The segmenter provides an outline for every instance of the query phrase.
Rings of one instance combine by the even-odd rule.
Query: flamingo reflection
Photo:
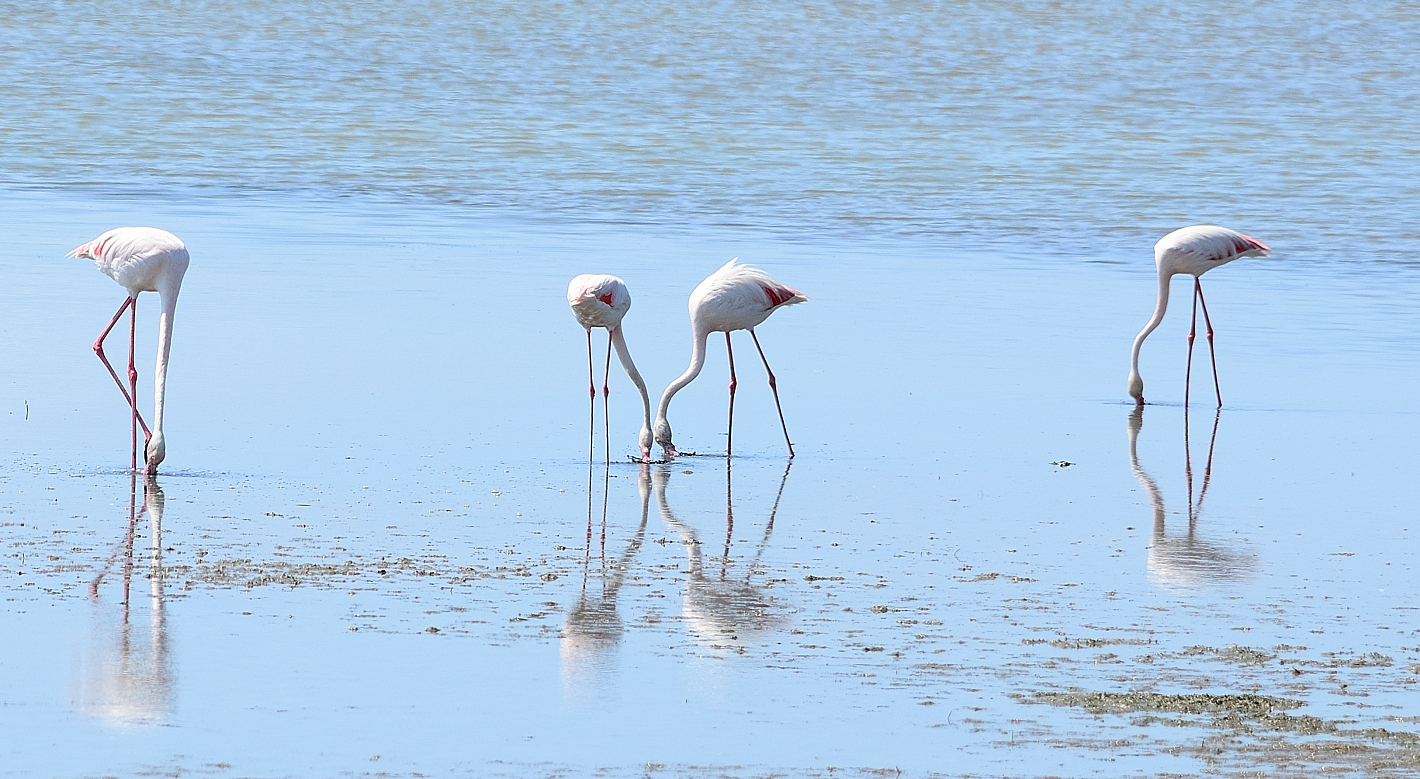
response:
[[[1152,537],[1148,552],[1147,565],[1151,578],[1164,585],[1190,588],[1246,580],[1257,570],[1257,560],[1254,554],[1235,551],[1222,544],[1207,540],[1198,534],[1198,524],[1206,494],[1210,484],[1214,450],[1222,410],[1215,412],[1201,484],[1195,501],[1187,408],[1184,412],[1185,480],[1188,497],[1188,522],[1186,535],[1168,535],[1166,531],[1166,511],[1162,491],[1140,464],[1138,454],[1138,436],[1143,424],[1143,406],[1137,406],[1128,418],[1128,434],[1131,469],[1150,496],[1153,512]]]
[[[143,509],[137,507],[137,474],[131,475],[128,525],[125,534],[105,568],[90,582],[89,595],[95,617],[91,653],[84,675],[82,706],[90,715],[113,723],[136,724],[161,722],[173,709],[174,681],[166,622],[162,552],[162,520],[166,498],[154,475],[144,476]],[[135,559],[135,547],[139,532],[139,521],[146,512],[150,523],[147,575],[149,582],[148,624],[146,631],[133,623],[133,580],[144,575]],[[122,583],[122,598],[117,609],[118,622],[114,625],[112,605],[104,602],[101,591],[104,580],[117,565]]]
[[[589,494],[586,556],[584,562],[582,589],[576,605],[568,612],[562,635],[560,650],[565,687],[573,687],[584,677],[606,672],[610,666],[611,651],[618,645],[625,629],[617,609],[618,596],[631,562],[643,544],[648,515],[651,488],[649,466],[642,465],[638,477],[638,486],[641,502],[640,523],[622,555],[608,564],[605,551],[607,514],[607,497],[605,489],[609,484],[609,478],[605,479],[599,553],[600,564],[596,583],[591,585],[592,555],[592,502]]]
[[[669,504],[666,491],[671,472],[662,466],[654,473],[654,487],[663,522],[678,535],[685,546],[688,558],[687,585],[683,605],[683,617],[692,635],[701,643],[715,650],[742,651],[764,633],[783,621],[778,604],[752,580],[773,531],[775,518],[792,463],[791,459],[786,467],[761,540],[754,557],[744,567],[743,573],[732,570],[731,547],[734,528],[731,463],[726,464],[726,530],[723,551],[718,561],[712,558],[708,562],[719,563],[719,571],[707,570],[703,546],[693,529],[678,519]]]

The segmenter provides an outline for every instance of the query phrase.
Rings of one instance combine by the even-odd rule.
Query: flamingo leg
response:
[[[607,462],[610,463],[610,444],[609,413],[609,376],[612,347],[612,337],[613,331],[608,328],[608,346],[606,352],[606,365],[604,373],[603,389],[604,405],[604,411],[605,441]]]
[[[107,359],[103,349],[103,343],[119,321],[126,310],[135,304],[135,298],[127,297],[109,324],[94,343],[93,350],[105,366],[123,394],[125,400],[132,410],[137,405],[127,387]],[[138,423],[142,428],[145,434],[145,440],[152,436],[140,413],[138,417]]]
[[[1191,380],[1191,365],[1192,351],[1196,334],[1196,326],[1198,295],[1198,289],[1196,285],[1195,290],[1191,327],[1187,337],[1188,349],[1186,368],[1185,399],[1185,408],[1188,406],[1190,394]]]
[[[590,328],[587,328],[587,345],[588,359],[590,404],[589,417],[589,467],[593,458],[594,446],[594,421],[596,389],[595,391],[592,339]],[[589,534],[590,532],[590,518],[589,520]]]
[[[1195,279],[1197,297],[1201,303],[1206,325],[1206,335],[1209,345],[1215,383],[1215,391],[1217,395],[1218,408],[1222,406],[1221,394],[1216,365],[1216,354],[1214,346],[1214,333],[1206,307],[1206,302],[1201,290],[1201,284],[1198,279]]]
[[[128,355],[128,374],[130,389],[131,421],[131,469],[136,475],[137,469],[137,431],[138,411],[136,405],[137,371],[135,365],[136,337],[136,298],[131,298],[134,302],[130,307],[130,339]]]
[[[751,327],[750,332],[764,364],[768,375],[768,381],[775,399],[777,409],[781,420],[781,424],[789,451],[789,455],[791,459],[794,457],[794,452],[782,411],[782,406],[777,391],[777,384],[776,379],[769,365],[755,333]]]
[[[727,441],[727,457],[732,453],[733,414],[734,404],[737,382],[730,338],[730,332],[725,333],[730,374],[729,389],[729,411]]]

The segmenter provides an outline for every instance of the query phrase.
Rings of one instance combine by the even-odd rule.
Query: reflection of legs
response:
[[[1196,285],[1193,303],[1192,320],[1190,330],[1187,337],[1188,349],[1186,368],[1185,399],[1185,409],[1189,402],[1191,379],[1191,365],[1192,351],[1196,334],[1196,323],[1198,304],[1198,295],[1199,289]]]
[[[721,578],[723,579],[727,574],[729,560],[731,553],[733,526],[732,489],[731,462],[727,457],[726,470],[726,489],[727,511],[725,544],[721,562],[722,562]]]
[[[1218,429],[1221,416],[1221,407],[1215,411],[1215,418],[1210,439],[1209,449],[1202,483],[1194,516],[1201,514],[1201,507],[1208,488],[1211,476],[1211,468]]]
[[[1215,381],[1215,391],[1217,395],[1218,406],[1220,409],[1222,405],[1220,388],[1216,366],[1216,355],[1214,345],[1214,334],[1206,307],[1206,302],[1201,291],[1201,283],[1195,279],[1197,297],[1200,301],[1205,319],[1206,331],[1206,336],[1209,342],[1210,353]]]
[[[782,407],[777,392],[777,385],[775,377],[769,365],[755,334],[751,327],[750,332],[752,337],[763,361],[768,375],[768,381],[775,399],[777,409],[781,420],[781,424],[789,451],[790,458],[794,457],[794,453],[782,411]]]
[[[93,350],[105,366],[116,383],[124,397],[125,401],[130,407],[131,413],[136,413],[136,404],[132,394],[107,359],[103,349],[103,343],[117,324],[124,312],[133,306],[136,314],[136,300],[132,297],[127,297],[109,324],[94,343]],[[149,429],[139,414],[137,421],[145,433],[145,438],[150,436]]]
[[[1189,512],[1189,524],[1191,533],[1196,519],[1196,514],[1194,510],[1193,489],[1193,476],[1191,468],[1191,449],[1189,431],[1189,418],[1188,405],[1184,406],[1184,435],[1183,439],[1185,447],[1185,473]]]
[[[729,414],[727,440],[727,457],[731,454],[732,448],[733,412],[735,395],[737,384],[732,348],[730,338],[730,334],[727,330],[725,334],[729,364],[730,377],[729,388]]]

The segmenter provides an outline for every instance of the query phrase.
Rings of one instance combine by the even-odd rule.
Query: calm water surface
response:
[[[648,4],[0,4],[0,230],[0,312],[0,775],[440,776],[961,775],[1412,775],[1420,762],[1414,701],[1420,658],[1414,577],[1420,316],[1416,311],[1417,13],[1404,5],[874,4],[676,7]],[[564,305],[565,281],[583,271],[618,273],[633,290],[626,337],[654,395],[687,361],[685,294],[732,255],[811,295],[760,328],[799,454],[789,468],[772,402],[753,358],[742,357],[733,468],[723,457],[726,366],[720,351],[673,407],[678,443],[708,455],[645,467],[628,463],[640,410],[628,381],[612,375],[612,463],[588,463],[584,339]],[[128,477],[125,407],[88,348],[123,293],[67,250],[114,224],[158,224],[184,237],[194,257],[177,311],[164,472],[150,484]],[[1151,407],[1123,404],[1129,342],[1153,306],[1152,243],[1167,229],[1205,220],[1243,228],[1274,246],[1273,258],[1241,261],[1208,278],[1226,409],[1182,408],[1186,310],[1178,305],[1143,352]],[[139,301],[140,398],[149,399],[156,299]],[[1208,366],[1200,347],[1194,399],[1207,398]]]

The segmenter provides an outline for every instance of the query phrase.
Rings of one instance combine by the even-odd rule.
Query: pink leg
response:
[[[594,449],[594,430],[595,396],[594,370],[591,328],[587,328],[587,335],[590,407],[589,414],[589,466],[592,461]],[[589,535],[590,533],[590,512],[589,514]]]
[[[135,363],[136,337],[136,298],[132,298],[133,303],[130,307],[130,340],[128,358],[128,374],[130,389],[131,419],[131,471],[136,474],[137,470],[137,430],[138,412],[136,406],[136,396],[137,374]]]
[[[1189,402],[1191,381],[1191,364],[1192,350],[1196,335],[1196,325],[1198,294],[1198,286],[1195,287],[1194,303],[1192,317],[1192,322],[1189,333],[1187,337],[1188,351],[1186,373],[1185,396],[1185,407],[1187,407]],[[1195,282],[1197,286],[1196,278]]]
[[[107,327],[94,343],[93,350],[103,363],[118,386],[131,410],[136,407],[136,403],[122,380],[107,359],[103,349],[103,343],[114,328],[126,310],[135,303],[135,298],[127,297]],[[145,440],[151,437],[148,427],[139,414],[138,422],[145,434]]]
[[[1218,407],[1221,408],[1222,404],[1220,387],[1216,367],[1216,355],[1214,347],[1214,334],[1206,307],[1206,302],[1201,291],[1201,284],[1196,278],[1196,292],[1202,306],[1203,313],[1205,318],[1205,324],[1207,329],[1206,334],[1209,343],[1210,353],[1215,381],[1215,390],[1217,397]]]
[[[605,441],[607,462],[610,463],[610,444],[609,413],[609,375],[612,346],[612,331],[608,329],[608,343],[603,385]]]
[[[733,414],[734,402],[737,383],[730,337],[728,330],[725,334],[726,340],[730,374],[729,391],[729,413],[727,439],[727,457],[732,453]]]
[[[750,332],[752,337],[764,363],[768,377],[769,384],[773,393],[781,421],[781,428],[783,429],[791,460],[794,456],[794,453],[782,411],[782,407],[777,392],[777,382],[754,332],[751,327]]]

